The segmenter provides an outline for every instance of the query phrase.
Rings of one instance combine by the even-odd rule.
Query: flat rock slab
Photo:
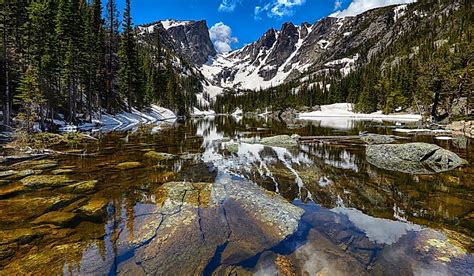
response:
[[[106,208],[109,202],[107,199],[100,197],[94,197],[89,200],[85,205],[79,208],[78,212],[82,215],[89,218],[94,219],[100,219],[104,216],[106,215]]]
[[[23,184],[19,183],[13,183],[13,184],[1,187],[0,188],[0,199],[2,198],[9,197],[13,195],[17,194],[26,190],[27,189]]]
[[[61,189],[62,192],[66,192],[78,194],[85,193],[95,190],[98,182],[97,180],[91,180],[87,181],[84,181],[71,185],[65,187]]]
[[[66,186],[74,181],[69,178],[69,177],[62,175],[33,175],[22,179],[21,182],[22,183],[26,186],[32,188],[57,187],[59,187]]]
[[[135,208],[136,214],[133,228],[122,232],[117,242],[119,252],[129,252],[134,249],[134,257],[118,265],[117,274],[166,274],[172,271],[177,275],[202,275],[214,257],[219,253],[222,262],[241,262],[276,244],[297,230],[303,211],[276,194],[269,193],[252,183],[238,180],[234,181],[229,176],[219,177],[214,183],[169,182],[158,188],[155,193],[155,204],[146,204]]]
[[[466,163],[467,162],[452,152],[433,144],[421,143],[409,143],[407,144],[395,144],[373,145],[368,145],[366,152],[367,161],[374,166],[391,171],[396,171],[413,174],[430,174],[443,172],[452,170]]]
[[[39,217],[31,223],[40,225],[47,224],[51,224],[57,226],[64,227],[70,225],[77,219],[77,215],[69,212],[54,211],[45,214]]]
[[[155,161],[163,161],[175,159],[176,157],[175,155],[167,153],[161,153],[154,151],[150,151],[146,153],[145,152],[144,157],[147,159]]]
[[[117,165],[116,168],[120,170],[126,170],[138,168],[142,166],[143,165],[139,162],[124,162]]]
[[[35,218],[49,211],[58,209],[65,206],[75,200],[75,197],[64,195],[59,196],[39,197],[16,197],[8,199],[0,200],[0,222],[8,224],[17,223],[23,223],[32,218]]]

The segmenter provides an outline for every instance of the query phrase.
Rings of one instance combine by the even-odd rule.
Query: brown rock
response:
[[[42,224],[50,224],[62,227],[69,226],[74,223],[77,218],[77,214],[66,212],[54,211],[45,214],[34,220],[32,223],[41,225]]]

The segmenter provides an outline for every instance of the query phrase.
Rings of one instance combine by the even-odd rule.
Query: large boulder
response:
[[[372,145],[368,145],[366,152],[367,161],[371,164],[377,167],[388,170],[414,174],[430,174],[448,171],[456,168],[467,162],[452,152],[433,144],[421,143],[409,143],[407,144],[394,144]]]

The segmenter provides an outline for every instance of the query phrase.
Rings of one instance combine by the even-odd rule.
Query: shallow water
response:
[[[338,275],[378,274],[389,275],[474,275],[474,195],[473,166],[469,165],[444,173],[428,175],[412,175],[379,169],[365,161],[365,144],[356,142],[307,144],[285,148],[249,143],[253,138],[295,133],[302,136],[323,135],[358,135],[360,131],[392,135],[395,127],[388,123],[336,120],[285,123],[257,118],[235,118],[223,116],[214,118],[190,120],[183,123],[163,124],[158,127],[137,127],[127,132],[94,133],[100,140],[83,146],[87,155],[82,156],[68,148],[57,148],[72,154],[23,164],[3,167],[1,171],[15,170],[0,179],[0,274],[120,274],[225,275],[229,274]],[[419,141],[435,143],[458,154],[473,164],[473,141],[464,139],[440,140],[424,136],[407,136],[406,141]],[[29,186],[22,182],[27,169],[52,181],[33,179]],[[75,183],[89,180],[88,185]],[[173,155],[159,155],[151,151]]]

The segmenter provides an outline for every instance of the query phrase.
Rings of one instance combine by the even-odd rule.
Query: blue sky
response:
[[[342,11],[341,15],[353,15],[373,7],[415,1],[413,0],[132,0],[132,14],[135,25],[166,19],[187,20],[207,20],[209,28],[215,26],[216,39],[223,39],[222,43],[227,44],[224,50],[239,48],[256,40],[270,28],[280,29],[282,23],[289,21],[298,24],[305,22],[313,23],[320,19],[337,11]],[[117,0],[117,5],[121,15],[125,0]]]
[[[270,10],[263,10],[267,4],[278,4],[278,1],[264,0],[232,0],[228,1],[222,0],[132,0],[132,14],[135,24],[141,24],[169,18],[183,20],[198,20],[203,19],[207,20],[209,28],[217,23],[221,22],[230,27],[232,31],[232,37],[237,38],[238,42],[232,44],[232,48],[238,48],[257,39],[266,31],[270,28],[280,29],[282,23],[288,21],[298,24],[306,21],[313,23],[319,19],[330,14],[334,11],[334,0],[288,0],[287,3],[298,3],[290,7],[280,6],[279,10],[275,10],[276,14]],[[117,0],[119,10],[122,14],[124,0]],[[262,11],[256,16],[255,11],[256,7],[261,7]]]

